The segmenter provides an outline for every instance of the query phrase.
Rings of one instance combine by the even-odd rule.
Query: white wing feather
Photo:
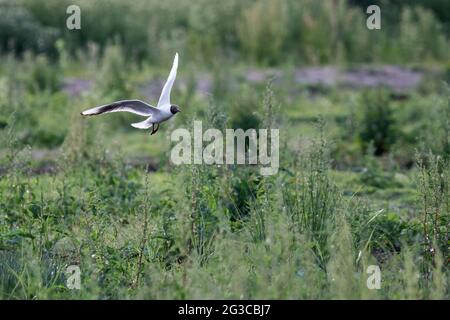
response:
[[[142,101],[138,100],[123,100],[119,101],[109,104],[100,106],[83,111],[81,114],[85,116],[90,116],[113,112],[128,112],[136,114],[142,116],[150,116],[161,111],[158,109]]]
[[[176,53],[173,63],[173,65],[168,78],[164,86],[160,97],[157,105],[157,109],[162,107],[166,108],[170,108],[170,95],[173,84],[175,80],[178,66],[178,53]]]

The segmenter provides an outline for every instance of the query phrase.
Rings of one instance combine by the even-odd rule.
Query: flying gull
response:
[[[169,119],[177,113],[181,111],[179,106],[170,103],[170,93],[175,80],[178,66],[178,53],[176,53],[173,63],[173,65],[168,78],[163,88],[160,98],[156,107],[150,105],[140,100],[135,99],[133,100],[123,100],[114,102],[110,104],[100,106],[86,110],[81,113],[84,116],[90,116],[114,112],[130,112],[138,115],[147,117],[147,119],[141,122],[130,124],[134,127],[140,129],[147,129],[152,128],[151,136],[159,130],[159,124]]]

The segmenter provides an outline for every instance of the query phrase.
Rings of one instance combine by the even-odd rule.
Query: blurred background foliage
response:
[[[320,2],[312,0],[206,0],[178,1],[136,0],[132,5],[120,0],[76,0],[27,0],[7,1],[1,0],[0,5],[0,50],[20,54],[28,50],[53,56],[57,53],[54,45],[55,39],[63,39],[68,51],[73,55],[80,49],[86,49],[90,43],[97,43],[102,51],[111,42],[120,43],[128,55],[138,60],[147,60],[151,62],[166,60],[166,50],[177,48],[189,61],[213,63],[219,56],[234,60],[244,59],[256,64],[273,65],[289,61],[298,64],[325,64],[347,62],[374,62],[401,63],[446,60],[449,56],[449,20],[450,4],[444,0],[387,1],[383,0],[369,2],[381,6],[383,31],[371,31],[365,28],[367,1],[330,1]],[[71,3],[81,7],[82,29],[74,33],[66,28],[66,9]]]

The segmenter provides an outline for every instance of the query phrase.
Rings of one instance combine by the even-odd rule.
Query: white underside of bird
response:
[[[140,129],[147,129],[152,128],[152,134],[156,133],[159,127],[159,124],[171,118],[177,113],[181,111],[177,105],[172,105],[170,102],[170,94],[176,77],[178,65],[178,53],[176,53],[173,63],[173,65],[168,78],[164,86],[160,97],[157,106],[155,107],[140,100],[135,99],[131,100],[123,100],[114,102],[110,104],[103,105],[86,110],[81,113],[84,116],[90,116],[115,112],[128,112],[147,117],[147,119],[143,121],[130,124],[134,127]]]

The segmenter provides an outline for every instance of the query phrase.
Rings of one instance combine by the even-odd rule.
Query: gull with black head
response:
[[[173,65],[168,78],[164,86],[160,97],[157,106],[155,107],[137,99],[116,101],[110,104],[103,105],[83,111],[81,114],[84,116],[90,116],[114,112],[128,112],[147,117],[147,119],[141,122],[133,123],[131,125],[136,128],[141,129],[147,129],[152,128],[151,136],[159,130],[159,124],[173,117],[176,113],[181,112],[179,106],[170,103],[170,95],[176,76],[178,65],[178,53],[176,53],[173,63]]]

